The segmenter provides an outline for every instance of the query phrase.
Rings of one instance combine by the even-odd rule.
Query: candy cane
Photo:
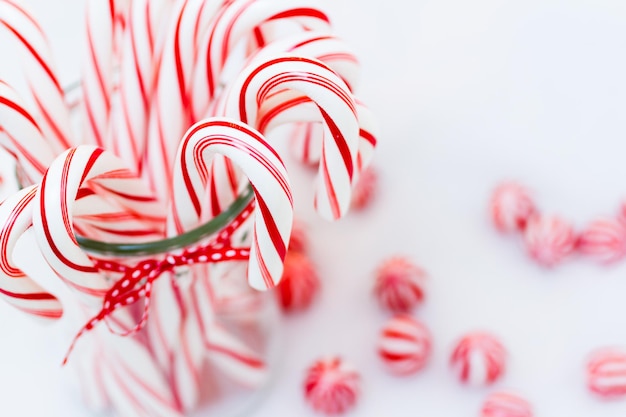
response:
[[[170,389],[170,385],[156,365],[149,351],[133,337],[120,337],[107,333],[106,329],[101,328],[100,335],[108,348],[103,350],[104,360],[107,366],[103,367],[103,378],[109,397],[116,408],[125,416],[181,417],[184,415],[180,407],[175,401]]]
[[[249,283],[255,288],[266,289],[275,286],[282,275],[284,258],[293,220],[293,205],[291,191],[284,165],[272,147],[268,145],[260,134],[241,122],[224,118],[213,118],[195,125],[189,130],[183,139],[177,156],[174,177],[171,221],[179,232],[190,228],[197,224],[202,211],[200,204],[207,182],[207,169],[214,154],[219,153],[228,157],[238,164],[246,174],[253,186],[257,204],[248,274]]]
[[[162,53],[158,59],[158,72],[156,76],[156,91],[150,111],[146,149],[141,169],[144,177],[150,181],[154,190],[163,202],[167,200],[169,189],[158,184],[163,177],[166,184],[170,184],[173,163],[179,139],[191,124],[189,97],[194,56],[194,49],[190,46],[194,45],[199,32],[209,23],[198,19],[209,15],[202,11],[207,7],[204,0],[186,0],[178,3],[173,13],[172,21],[165,40]]]
[[[69,112],[64,100],[64,95],[55,70],[49,44],[46,36],[37,22],[23,6],[11,0],[0,0],[0,28],[6,29],[18,47],[22,57],[22,62],[26,76],[35,105],[35,118],[38,122],[45,138],[49,140],[51,147],[56,154],[60,153],[69,147],[74,141],[71,134]]]
[[[134,0],[129,11],[127,30],[123,33],[122,48],[122,56],[120,74],[119,104],[121,108],[115,115],[116,119],[113,128],[113,135],[109,138],[111,142],[108,147],[110,149],[138,171],[143,155],[147,133],[148,116],[153,93],[156,62],[158,53],[159,44],[163,42],[160,38],[172,5],[170,0]]]
[[[267,381],[269,375],[267,365],[261,356],[255,351],[214,322],[210,327],[206,334],[205,346],[209,351],[208,357],[212,364],[219,368],[234,380],[245,387],[252,388],[257,388]]]
[[[276,100],[270,108],[264,107],[266,101],[278,96],[288,96],[292,90],[296,91],[291,97],[299,101],[303,93],[312,101],[306,105],[315,103],[318,109],[315,113],[318,119],[324,122],[325,129],[323,151],[320,163],[314,202],[317,210],[324,218],[337,219],[344,215],[349,208],[352,182],[357,157],[359,136],[355,102],[345,83],[330,69],[318,60],[288,55],[280,55],[272,59],[261,62],[255,62],[244,70],[233,84],[227,95],[221,108],[224,115],[236,118],[257,127],[263,112],[269,112],[272,107],[281,106],[288,108],[292,103],[291,98]],[[299,114],[305,114],[299,105]]]
[[[110,1],[91,0],[86,3],[86,50],[83,56],[84,60],[82,75],[82,103],[85,114],[85,142],[99,146],[104,146],[109,127],[109,119],[112,105],[114,65],[115,61],[114,48],[117,13],[116,4],[120,2]]]
[[[286,20],[292,21],[311,30],[315,29],[327,33],[331,32],[329,18],[310,1],[276,0],[235,0],[226,7],[222,8],[213,21],[202,43],[195,70],[191,100],[193,117],[196,121],[205,116],[209,105],[217,93],[222,74],[233,49],[244,36],[254,36],[262,25],[267,22]],[[266,38],[263,43],[270,41]]]
[[[32,224],[32,211],[36,202],[35,198],[37,190],[37,186],[29,186],[10,196],[0,204],[0,223],[2,228],[0,232],[0,296],[13,306],[29,314],[45,319],[57,319],[61,317],[63,309],[59,300],[22,272],[13,261],[13,254],[17,241]]]
[[[131,175],[120,160],[111,154],[93,146],[84,145],[67,151],[55,159],[44,176],[38,191],[38,200],[33,213],[33,223],[38,242],[45,259],[56,273],[71,287],[79,293],[82,300],[89,304],[100,303],[110,285],[99,272],[91,260],[77,244],[72,220],[73,208],[79,189],[87,182],[114,197],[122,206],[135,213],[154,213],[157,218],[159,208],[154,199],[146,189],[140,179]]]
[[[173,276],[162,277],[154,283],[152,302],[152,312],[146,323],[151,349],[156,360],[167,377],[176,400],[184,410],[192,410],[199,400],[203,356],[202,345],[197,325],[187,306],[190,290],[181,287]],[[186,276],[185,280],[193,279]]]
[[[40,180],[47,167],[54,158],[54,152],[44,137],[39,125],[17,92],[6,83],[0,80],[0,145],[16,159],[19,166],[29,183],[35,183]]]

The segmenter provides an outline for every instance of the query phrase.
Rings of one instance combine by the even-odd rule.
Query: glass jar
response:
[[[221,214],[199,227],[172,238],[146,243],[109,243],[76,236],[78,243],[95,261],[112,284],[142,269],[142,265],[176,265],[172,267],[156,267],[163,271],[152,283],[149,306],[145,302],[146,296],[107,315],[106,323],[99,323],[81,336],[66,365],[75,370],[86,402],[92,410],[125,417],[226,416],[240,415],[262,398],[274,373],[280,342],[280,313],[273,292],[259,292],[250,288],[246,282],[247,260],[212,261],[211,251],[223,244],[220,240],[230,226],[228,241],[234,247],[248,247],[253,223],[247,215],[235,230],[231,225],[252,209],[253,193],[250,186]],[[189,260],[194,253],[203,253],[193,261]],[[87,323],[91,314],[79,315]]]

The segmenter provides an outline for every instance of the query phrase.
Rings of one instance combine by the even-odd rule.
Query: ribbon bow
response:
[[[255,204],[250,204],[236,219],[219,234],[218,238],[206,244],[193,247],[184,250],[178,254],[168,254],[161,259],[146,259],[133,266],[129,266],[110,260],[94,259],[94,266],[100,270],[123,274],[105,294],[101,310],[84,325],[75,336],[63,360],[63,365],[66,364],[76,343],[81,336],[95,327],[99,322],[104,321],[111,332],[121,336],[129,336],[143,328],[147,319],[150,305],[152,283],[164,273],[173,272],[176,267],[201,263],[231,261],[241,261],[248,260],[250,255],[250,248],[246,247],[241,248],[233,247],[228,243],[232,234],[252,212]],[[134,303],[143,297],[144,305],[141,320],[130,330],[119,332],[114,330],[106,319],[116,310]]]

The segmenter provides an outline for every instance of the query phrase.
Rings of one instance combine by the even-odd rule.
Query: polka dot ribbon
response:
[[[250,214],[254,208],[254,204],[250,204],[233,222],[222,231],[216,239],[206,244],[188,248],[177,254],[169,254],[160,259],[146,259],[133,266],[129,266],[110,260],[94,259],[94,266],[100,270],[123,274],[121,278],[108,290],[104,297],[102,309],[81,328],[74,338],[63,360],[65,366],[78,339],[103,320],[111,332],[121,336],[129,336],[139,331],[144,326],[148,316],[153,282],[163,274],[174,272],[175,268],[185,266],[202,263],[213,263],[227,261],[247,261],[251,253],[249,247],[240,248],[231,246],[229,242],[232,234]],[[118,309],[137,302],[143,298],[144,302],[142,316],[138,323],[131,329],[119,332],[112,328],[107,318]]]

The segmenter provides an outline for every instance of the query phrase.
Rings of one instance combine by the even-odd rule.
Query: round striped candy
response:
[[[378,172],[370,166],[361,173],[353,189],[351,204],[351,209],[356,210],[361,210],[366,208],[373,200],[375,196],[378,184]]]
[[[527,250],[530,256],[543,266],[550,267],[554,266],[560,262],[566,257],[572,253],[575,247],[576,239],[575,233],[572,227],[566,222],[560,218],[555,216],[550,216],[534,215],[528,220],[524,234],[524,238]]]
[[[314,410],[329,415],[341,414],[354,407],[359,395],[360,389],[360,376],[357,371],[348,365],[340,357],[328,357],[317,361],[308,369],[304,385],[305,398]]]
[[[507,232],[520,231],[524,229],[530,216],[536,212],[535,206],[527,190],[518,184],[513,182],[507,182],[498,186],[493,193],[490,204],[491,217],[496,228],[502,232]]]
[[[501,377],[505,370],[506,353],[505,349],[498,339],[491,334],[480,332],[475,332],[467,335],[459,340],[451,356],[450,363],[461,382],[473,385],[487,385],[492,383]]]
[[[430,357],[432,344],[430,331],[424,324],[408,315],[398,315],[387,322],[382,330],[378,347],[378,353],[387,369],[394,374],[399,375],[405,375],[412,374],[422,369],[425,365]]]
[[[293,251],[289,251],[286,255],[282,280],[278,288],[278,295],[281,306],[285,312],[305,309],[310,306],[315,296],[319,290],[320,282],[314,266],[307,256],[301,253]]]
[[[611,219],[600,219],[592,222],[581,233],[577,242],[577,250],[583,254],[593,258],[602,263],[609,263],[617,261],[623,258],[626,253],[626,226],[617,220]]]
[[[497,392],[490,395],[484,402],[481,412],[481,417],[532,417],[534,413],[532,407],[528,401],[514,394],[507,392]]]
[[[394,257],[387,260],[377,269],[374,291],[375,296],[382,307],[393,312],[409,312],[418,306],[421,305],[424,299],[424,282],[426,278],[425,272],[420,268],[404,257]]]
[[[587,385],[590,391],[599,396],[607,398],[623,397],[626,396],[626,351],[614,348],[603,348],[592,353],[587,365]]]

